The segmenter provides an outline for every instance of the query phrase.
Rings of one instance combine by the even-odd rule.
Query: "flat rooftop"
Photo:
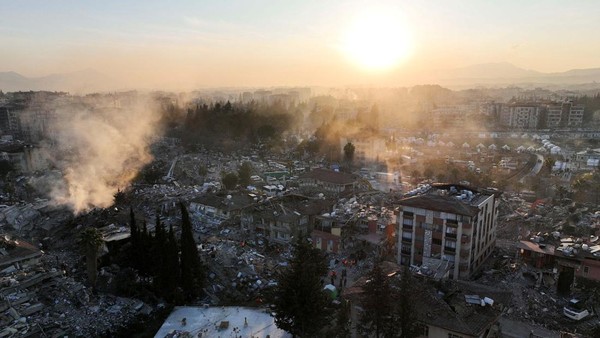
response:
[[[274,319],[266,309],[262,308],[238,307],[175,307],[154,337],[159,338],[178,336],[185,333],[189,333],[193,337],[248,337],[265,338],[268,336],[271,338],[285,338],[292,337],[292,335],[278,328],[275,324]],[[182,320],[185,318],[185,326]]]

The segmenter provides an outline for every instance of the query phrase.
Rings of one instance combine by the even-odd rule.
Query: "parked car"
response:
[[[584,302],[577,299],[571,299],[567,305],[563,308],[563,312],[566,317],[576,320],[580,320],[588,316],[590,312],[586,308]]]

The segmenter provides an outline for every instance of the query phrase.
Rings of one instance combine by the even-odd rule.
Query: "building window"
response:
[[[448,333],[448,338],[464,338],[461,336],[450,333]]]
[[[429,333],[428,326],[424,324],[418,324],[418,331],[420,332],[421,336],[425,337],[429,337]]]
[[[583,271],[583,273],[587,275],[589,272],[589,266],[584,266]]]

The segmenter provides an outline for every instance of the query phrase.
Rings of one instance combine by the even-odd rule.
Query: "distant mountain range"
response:
[[[36,91],[42,90],[51,91],[64,91],[74,93],[86,93],[98,91],[116,90],[120,87],[117,81],[106,75],[90,69],[68,73],[54,74],[41,77],[26,77],[18,73],[12,71],[8,72],[0,72],[0,90],[5,92],[18,91],[27,91],[31,90]]]
[[[448,70],[439,72],[433,76],[436,81],[443,85],[475,85],[479,84],[484,85],[529,84],[542,84],[570,85],[596,82],[600,82],[600,68],[576,69],[563,72],[545,73],[521,68],[509,63],[486,63]]]
[[[575,85],[600,83],[600,68],[576,69],[563,72],[545,73],[521,68],[509,63],[488,63],[459,68],[438,71],[419,82],[424,83],[434,83],[453,88],[470,88],[478,85],[487,86],[495,86],[518,85],[571,87]],[[13,71],[5,72],[0,72],[0,90],[5,92],[37,90],[58,91],[66,91],[74,94],[131,89],[131,85],[127,86],[113,78],[92,69],[87,69],[80,71],[65,73],[53,74],[41,77],[27,77]]]

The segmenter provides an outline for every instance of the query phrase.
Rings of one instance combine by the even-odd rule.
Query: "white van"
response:
[[[589,311],[585,308],[585,306],[582,302],[577,299],[571,299],[567,305],[563,308],[563,312],[566,317],[576,320],[580,320],[588,316],[589,315]]]

